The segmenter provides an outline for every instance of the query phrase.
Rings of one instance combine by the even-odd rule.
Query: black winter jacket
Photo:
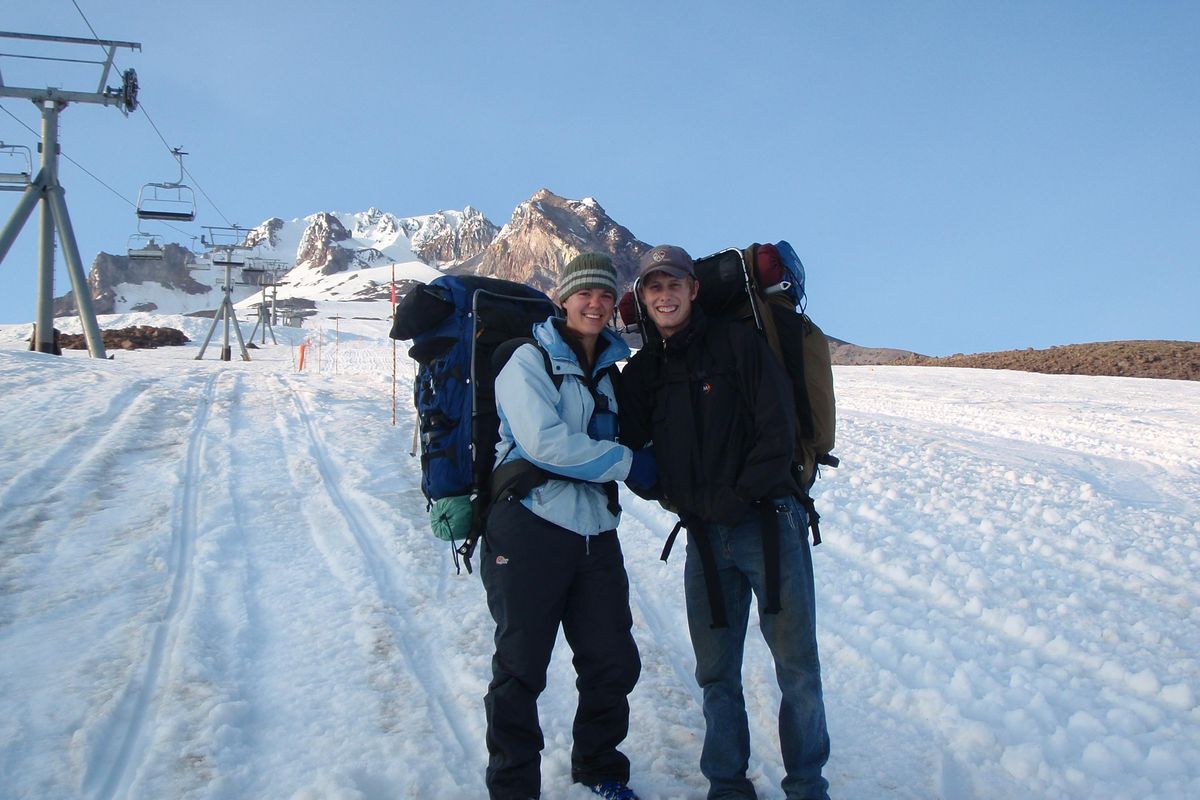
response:
[[[663,503],[683,516],[734,526],[745,518],[750,502],[799,492],[791,475],[796,418],[790,380],[763,337],[743,324],[708,318],[694,305],[688,327],[666,340],[651,341],[630,359],[622,374],[619,392],[621,442],[636,450],[653,440]]]

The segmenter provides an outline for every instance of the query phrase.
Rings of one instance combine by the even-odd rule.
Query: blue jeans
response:
[[[780,595],[782,610],[777,614],[761,613],[767,600],[760,510],[754,508],[741,523],[733,527],[710,524],[708,529],[729,627],[712,628],[712,615],[696,536],[688,535],[685,575],[685,591],[690,632],[697,662],[696,677],[702,691],[706,730],[700,765],[702,773],[710,782],[708,800],[757,797],[746,775],[750,752],[750,738],[741,676],[751,594],[757,599],[761,631],[772,654],[782,698],[779,713],[779,740],[786,774],[782,784],[787,800],[828,800],[828,783],[821,775],[830,747],[825,718],[815,627],[814,583],[805,512],[797,500],[790,497],[772,502],[778,509],[780,544]]]

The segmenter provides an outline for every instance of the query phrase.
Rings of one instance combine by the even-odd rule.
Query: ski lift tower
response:
[[[261,329],[261,343],[265,345],[266,337],[269,332],[273,344],[278,344],[274,330],[274,325],[277,321],[277,287],[281,285],[280,278],[286,270],[287,262],[277,259],[253,259],[254,267],[252,271],[249,266],[243,270],[243,276],[250,271],[258,272],[258,284],[262,289],[261,298],[256,307],[257,321],[249,337],[252,342]],[[268,287],[270,291],[270,300],[267,294]]]
[[[231,350],[229,337],[231,325],[235,333],[243,362],[251,360],[242,335],[232,300],[233,282],[231,271],[233,267],[244,268],[246,261],[243,253],[254,248],[244,244],[244,230],[236,225],[230,228],[215,226],[204,226],[213,239],[232,236],[231,243],[217,244],[201,237],[201,242],[210,248],[212,266],[224,267],[223,299],[214,315],[212,324],[195,360],[202,360],[219,323],[224,320],[224,334],[220,360],[231,361]]]
[[[30,58],[46,61],[101,65],[101,74],[95,91],[72,91],[54,87],[40,88],[8,86],[0,74],[0,97],[27,98],[38,107],[42,116],[41,168],[26,187],[8,222],[0,232],[0,263],[4,259],[36,205],[41,201],[39,273],[33,350],[50,353],[56,352],[53,327],[54,263],[54,236],[56,230],[61,243],[89,353],[94,358],[105,358],[103,341],[93,310],[89,288],[58,175],[58,115],[70,103],[92,103],[117,106],[126,116],[137,108],[138,78],[133,68],[122,72],[120,86],[106,87],[117,48],[141,50],[141,43],[6,32],[0,31],[0,38],[69,46],[101,47],[105,54],[104,60],[98,61],[0,52],[0,58]]]

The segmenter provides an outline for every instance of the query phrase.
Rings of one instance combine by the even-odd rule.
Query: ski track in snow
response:
[[[46,456],[37,447],[12,453],[18,460],[16,469],[17,479],[5,487],[0,497],[0,507],[8,513],[22,505],[22,499],[36,493],[36,487],[70,485],[74,476],[92,457],[94,451],[104,452],[111,448],[111,434],[129,423],[121,418],[133,418],[140,412],[139,403],[151,382],[144,380],[131,385],[109,398],[106,408],[99,414],[100,419],[113,419],[111,429],[95,426],[80,427],[55,445],[54,449]],[[9,519],[6,523],[10,530],[20,528],[25,520]]]
[[[158,688],[168,655],[181,635],[178,625],[192,597],[192,559],[197,531],[198,502],[200,470],[217,375],[207,379],[186,449],[177,518],[172,525],[171,543],[167,563],[171,575],[169,597],[161,619],[156,625],[146,662],[132,678],[88,758],[82,789],[86,795],[101,798],[129,795],[129,785],[145,755],[147,736],[152,734]],[[140,409],[131,413],[154,415],[155,409]],[[112,431],[121,432],[120,418]]]
[[[390,348],[364,345],[327,350],[324,373],[295,373],[286,348],[255,350],[252,364],[190,361],[194,348],[127,354],[110,363],[0,350],[0,391],[6,399],[0,482],[0,798],[476,798],[484,796],[483,697],[490,675],[492,625],[477,576],[455,574],[447,544],[430,536],[412,443],[411,364],[400,367],[398,426],[390,425]],[[833,751],[827,772],[834,798],[988,800],[1012,797],[1170,799],[1200,796],[1200,583],[1200,391],[1174,382],[1066,378],[952,370],[839,368],[839,470],[827,470],[816,490],[825,543],[815,549],[820,644]],[[631,700],[633,782],[646,800],[701,800],[707,788],[696,767],[704,731],[682,598],[683,537],[666,565],[657,559],[674,517],[628,495],[621,533],[643,671]],[[763,798],[780,796],[774,668],[752,613],[744,673],[753,751],[749,775]],[[575,699],[570,651],[560,636],[540,706],[545,736],[543,798],[581,800],[588,794],[570,783],[570,735]]]
[[[324,497],[340,524],[334,523],[354,546],[356,559],[361,561],[371,579],[371,595],[375,604],[365,621],[373,637],[372,651],[375,655],[394,658],[396,651],[408,663],[409,673],[419,681],[418,690],[427,703],[420,731],[443,743],[457,742],[458,752],[442,753],[443,764],[433,762],[437,769],[450,765],[460,786],[471,786],[478,776],[466,774],[457,766],[470,760],[471,753],[477,750],[477,735],[464,726],[459,713],[451,704],[453,679],[444,673],[414,614],[427,606],[419,595],[406,588],[392,557],[384,552],[380,542],[387,527],[369,516],[363,505],[342,492],[341,471],[324,443],[314,416],[301,392],[292,390],[291,398],[308,439],[308,448],[319,474]],[[347,571],[339,577],[351,590],[356,579]],[[317,544],[323,552],[332,554],[337,544]],[[384,684],[377,687],[382,692],[394,692],[394,687]],[[432,785],[432,775],[429,780],[421,780],[416,786]],[[333,555],[327,555],[332,571],[339,571],[332,566]]]

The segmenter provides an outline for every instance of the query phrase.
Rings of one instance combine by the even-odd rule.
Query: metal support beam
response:
[[[43,192],[42,177],[40,173],[23,192],[22,196],[9,220],[0,233],[0,262],[1,264],[41,197]]]
[[[76,44],[87,46],[119,47],[137,50],[141,51],[141,43],[114,40],[60,36],[56,35],[21,33],[5,31],[0,31],[0,38],[10,38],[34,41]]]
[[[231,350],[229,342],[229,336],[231,323],[236,334],[240,349],[242,360],[247,361],[251,360],[242,335],[231,298],[232,290],[231,265],[227,260],[225,267],[225,284],[223,288],[224,297],[213,318],[212,324],[195,360],[202,360],[219,323],[224,319],[224,335],[223,344],[220,360],[231,361]]]
[[[71,102],[118,105],[125,115],[136,109],[137,84],[136,75],[131,69],[122,75],[122,86],[105,88],[117,48],[141,49],[140,43],[18,33],[0,31],[0,38],[104,48],[105,60],[101,62],[0,53],[0,57],[35,58],[39,60],[100,64],[102,69],[99,86],[95,92],[71,91],[56,87],[38,88],[9,86],[0,77],[0,97],[27,98],[37,104],[42,116],[41,171],[25,190],[12,215],[0,233],[0,263],[5,258],[38,202],[42,202],[39,224],[39,260],[33,349],[40,352],[55,353],[53,320],[55,232],[61,242],[81,324],[91,357],[104,358],[105,352],[101,333],[96,320],[87,279],[65,200],[65,192],[58,179],[58,113]]]
[[[120,94],[102,94],[63,90],[54,88],[38,89],[15,87],[5,87],[0,96],[27,99],[37,103],[49,102],[68,103],[79,103],[83,102],[98,103],[104,105],[120,105],[125,101]]]
[[[54,257],[53,218],[43,192],[43,201],[40,208],[39,233],[39,266],[36,299],[34,341],[31,349],[43,353],[55,353],[53,329]]]
[[[80,321],[83,328],[90,355],[95,358],[106,358],[103,338],[94,311],[90,294],[90,289],[64,198],[64,191],[59,185],[48,191],[47,199],[52,210],[73,290]]]

